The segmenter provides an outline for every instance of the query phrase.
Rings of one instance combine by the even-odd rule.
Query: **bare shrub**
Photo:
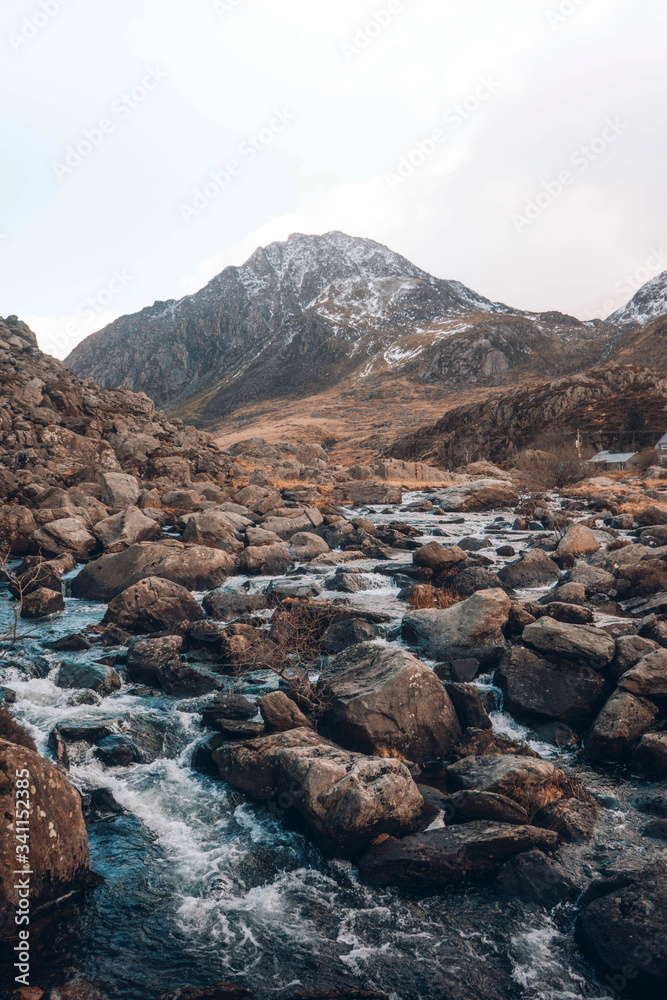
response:
[[[413,588],[409,598],[409,606],[416,610],[437,608],[442,609],[448,608],[456,604],[461,602],[462,598],[454,586],[452,585],[445,588],[437,588],[430,585],[418,585]]]

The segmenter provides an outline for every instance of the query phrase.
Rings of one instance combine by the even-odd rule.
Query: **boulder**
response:
[[[392,755],[397,754],[418,763],[445,756],[461,735],[461,728],[452,703],[442,684],[430,668],[401,648],[362,644],[340,654],[332,662],[320,686],[320,697],[324,706],[323,725],[336,741],[349,749],[361,752]]]
[[[111,601],[103,620],[106,623],[114,623],[131,632],[153,632],[165,630],[179,625],[184,621],[196,621],[204,618],[203,611],[187,589],[177,584],[159,577],[149,577],[123,591]]]
[[[274,691],[261,698],[259,702],[259,709],[268,729],[275,732],[283,732],[295,729],[306,728],[312,728],[309,720],[294,702],[283,691]]]
[[[587,597],[598,593],[609,595],[615,591],[616,581],[614,575],[603,568],[582,563],[574,566],[569,572],[570,583],[578,584],[584,588]]]
[[[329,545],[323,538],[310,532],[298,532],[291,536],[289,544],[289,552],[296,562],[307,562],[321,555],[330,551]]]
[[[667,777],[667,732],[646,733],[641,739],[634,751],[631,761],[631,771],[653,780]]]
[[[547,828],[556,832],[562,840],[568,843],[578,843],[590,838],[593,834],[600,811],[594,801],[585,801],[575,798],[564,798],[557,801],[552,802],[538,812],[533,820],[536,825]]]
[[[511,603],[509,598],[500,588],[480,591],[467,600],[446,609],[427,609],[411,612],[404,616],[402,622],[402,632],[404,639],[415,644],[433,658],[439,660],[451,660],[467,658],[477,658],[482,666],[496,661],[505,648],[503,630],[507,624]]]
[[[156,542],[140,542],[119,553],[102,556],[86,566],[81,571],[71,582],[72,595],[90,600],[108,601],[146,577],[159,577],[181,585],[192,591],[207,591],[219,586],[227,577],[237,574],[234,562],[229,554],[203,546],[187,545],[172,539]]]
[[[120,677],[114,668],[103,664],[81,662],[79,663],[64,663],[60,668],[56,680],[56,686],[66,689],[88,689],[96,692],[104,697],[120,689],[122,685]]]
[[[526,825],[516,825],[486,821],[475,821],[465,824],[431,830],[399,839],[389,838],[373,848],[359,860],[359,869],[364,880],[381,885],[396,885],[429,892],[445,888],[460,888],[462,883],[487,879],[496,875],[507,860],[526,851],[534,849],[551,850],[557,846],[557,835],[550,831]]]
[[[618,688],[602,708],[586,741],[586,749],[590,757],[596,760],[614,762],[621,762],[629,760],[641,738],[653,724],[658,714],[658,708],[651,702]]]
[[[343,750],[318,736],[310,729],[302,728],[220,748],[213,755],[222,779],[255,798],[271,801],[284,813],[294,810],[328,849],[345,853],[357,851],[381,834],[405,833],[414,827],[423,807],[423,801],[406,766],[397,760],[370,758]]]
[[[243,545],[238,528],[230,519],[230,515],[222,512],[212,510],[194,514],[188,517],[183,536],[184,543],[192,543],[217,549],[232,554],[242,551]]]
[[[613,870],[589,886],[582,900],[575,928],[576,938],[583,951],[603,974],[616,995],[629,994],[646,1000],[664,997],[667,978],[667,877],[663,860],[643,870]]]
[[[373,640],[377,634],[377,629],[375,625],[362,619],[351,618],[346,620],[335,622],[327,628],[322,637],[319,644],[322,651],[331,654],[338,653],[349,647]]]
[[[215,590],[207,594],[203,601],[203,608],[208,616],[220,621],[227,621],[236,617],[267,609],[270,605],[265,594],[245,594],[229,593],[222,590]]]
[[[200,510],[202,500],[201,496],[194,490],[188,489],[178,489],[176,490],[170,490],[161,495],[161,502],[164,507],[175,512],[182,511],[186,512]]]
[[[560,572],[557,565],[546,552],[536,547],[524,553],[521,559],[502,567],[498,572],[498,576],[502,583],[513,589],[521,589],[540,588],[553,585],[560,579]]]
[[[610,676],[616,681],[625,673],[633,667],[644,657],[649,653],[661,649],[658,643],[650,639],[637,635],[617,636],[616,643],[616,653],[611,665]]]
[[[253,546],[244,549],[239,558],[239,571],[248,575],[271,576],[282,575],[293,566],[294,561],[289,549],[284,543]]]
[[[124,734],[114,734],[101,740],[95,750],[95,756],[104,764],[109,767],[118,766],[128,766],[133,763],[140,761],[140,754],[132,738]]]
[[[667,697],[667,649],[658,649],[647,654],[619,678],[618,687],[635,695],[653,699]]]
[[[553,801],[562,798],[570,784],[565,773],[552,762],[536,758],[493,753],[480,756],[468,756],[447,767],[447,776],[451,786],[457,790],[467,789],[490,792],[506,796],[523,807],[530,817]]]
[[[495,888],[500,894],[517,898],[530,905],[541,906],[549,910],[564,902],[573,902],[578,894],[577,889],[561,865],[554,860],[549,858],[540,850],[531,850],[520,854],[509,860],[502,866],[495,883]]]
[[[107,553],[117,553],[138,542],[155,540],[161,536],[161,527],[156,521],[146,516],[136,507],[131,507],[112,516],[99,521],[94,525],[93,530],[94,535]]]
[[[0,538],[3,544],[7,546],[11,555],[22,555],[36,551],[33,542],[33,534],[37,529],[37,524],[32,513],[27,507],[17,506],[3,507],[0,511]]]
[[[446,691],[453,705],[462,728],[492,729],[492,723],[483,705],[479,689],[475,684],[454,682],[446,685]]]
[[[496,678],[504,693],[504,709],[519,719],[537,719],[556,720],[580,731],[588,727],[604,702],[609,690],[608,684],[599,672],[587,667],[564,666],[546,659],[525,648],[514,646],[503,657]]]
[[[181,636],[174,635],[132,640],[128,647],[126,671],[127,678],[132,682],[152,686],[159,686],[159,671],[166,664],[179,663],[181,651],[185,643]]]
[[[363,481],[349,481],[345,486],[348,498],[355,505],[391,505],[402,504],[402,490],[400,486],[385,482]]]
[[[457,484],[439,493],[435,504],[447,512],[467,512],[491,510],[515,506],[519,499],[517,489],[511,481],[483,478],[471,482]]]
[[[118,472],[106,472],[101,475],[101,500],[107,507],[121,508],[136,506],[142,491],[138,480],[134,476]]]
[[[89,523],[78,517],[66,517],[45,524],[31,535],[32,551],[38,551],[42,554],[49,556],[57,556],[65,552],[71,552],[78,561],[87,560],[98,547],[98,542],[89,529]]]
[[[94,878],[91,873],[87,837],[80,797],[62,771],[30,749],[0,739],[0,814],[3,818],[0,836],[0,938],[16,939],[14,916],[20,905],[17,870],[17,828],[5,818],[17,816],[17,820],[27,821],[29,830],[29,866],[30,912],[32,917],[40,906],[60,900],[75,891],[93,883]],[[23,809],[16,806],[17,781],[26,782],[20,789],[28,792],[28,802]]]
[[[52,590],[45,587],[39,587],[23,597],[20,614],[22,618],[31,619],[44,617],[62,612],[65,607],[64,600],[61,592]]]
[[[524,808],[507,796],[492,792],[473,790],[460,790],[447,798],[445,805],[445,816],[454,815],[457,819],[466,821],[485,820],[515,824],[526,824],[530,822],[528,814]]]
[[[467,560],[466,552],[457,546],[444,546],[436,542],[430,542],[417,549],[413,555],[413,564],[431,569],[435,575],[445,571],[454,569],[458,564]]]
[[[544,616],[534,623],[525,627],[522,636],[522,641],[527,645],[541,652],[555,654],[594,667],[602,668],[611,663],[615,653],[615,640],[603,630],[588,626],[570,624],[556,621],[548,616]]]
[[[559,542],[556,550],[559,555],[570,555],[576,558],[584,557],[592,554],[598,551],[601,547],[600,543],[593,531],[581,524],[576,523],[570,525],[564,535]]]

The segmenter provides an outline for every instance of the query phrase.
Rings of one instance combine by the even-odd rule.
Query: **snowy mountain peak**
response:
[[[658,275],[643,285],[626,305],[609,316],[607,322],[614,323],[624,326],[631,325],[642,325],[667,313],[667,270]]]

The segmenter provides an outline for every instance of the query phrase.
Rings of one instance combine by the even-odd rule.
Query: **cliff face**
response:
[[[659,436],[667,430],[667,376],[649,369],[630,366],[611,365],[596,367],[585,373],[538,384],[528,384],[509,392],[450,410],[435,424],[425,426],[395,442],[387,451],[388,456],[405,460],[455,460],[466,454],[502,462],[515,451],[531,446],[545,434],[557,433],[564,442],[573,441],[578,429],[587,441],[597,447],[604,447],[611,443],[624,428],[629,408],[633,406],[641,414],[649,429]]]

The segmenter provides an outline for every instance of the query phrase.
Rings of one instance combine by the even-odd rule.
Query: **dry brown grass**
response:
[[[416,610],[429,609],[435,608],[438,609],[443,609],[451,607],[461,602],[462,598],[454,586],[446,588],[436,588],[431,585],[417,585],[413,590],[409,600],[409,606]]]

